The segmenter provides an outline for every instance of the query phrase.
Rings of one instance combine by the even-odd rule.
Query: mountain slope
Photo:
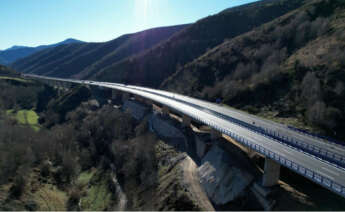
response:
[[[138,53],[155,45],[161,41],[170,37],[170,36],[186,27],[186,25],[181,25],[177,26],[156,28],[132,34],[127,34],[108,42],[100,43],[89,43],[66,45],[48,49],[37,53],[31,56],[18,61],[13,64],[13,67],[17,70],[21,72],[63,77],[75,77],[84,78],[105,67],[114,62],[119,61],[134,54]]]
[[[162,84],[164,88],[195,96],[213,101],[217,98],[221,97],[225,103],[240,108],[256,113],[264,114],[269,112],[275,114],[274,118],[296,118],[301,124],[308,124],[314,127],[319,128],[330,135],[345,138],[344,128],[345,118],[345,41],[345,2],[341,0],[314,0],[308,2],[302,7],[288,14],[245,34],[223,43],[187,65]]]
[[[275,1],[267,0],[239,7],[231,8],[216,15],[205,18],[199,21],[182,31],[163,43],[148,51],[136,56],[114,64],[107,68],[99,71],[97,75],[92,77],[101,80],[120,82],[125,82],[133,84],[143,84],[149,86],[155,87],[160,86],[161,82],[177,70],[180,66],[190,62],[205,52],[207,49],[212,48],[222,43],[226,39],[232,38],[241,34],[249,31],[258,26],[282,15],[298,7],[302,4],[302,0],[279,0]]]
[[[0,66],[0,76],[5,76],[3,75],[8,76],[15,76],[19,74],[17,73],[13,70],[5,66],[1,65]]]
[[[0,64],[6,64],[6,60],[4,58],[0,57]],[[1,54],[1,50],[0,52]]]
[[[66,44],[78,43],[82,43],[83,42],[78,40],[72,39],[67,39],[63,41],[55,44],[49,45],[43,45],[36,47],[16,46],[14,46],[10,48],[3,51],[0,51],[0,64],[8,65],[20,59],[31,55],[35,53],[44,49],[50,48]]]

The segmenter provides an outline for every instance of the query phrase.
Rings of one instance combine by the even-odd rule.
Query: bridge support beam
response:
[[[126,92],[122,94],[122,100],[123,102],[129,100],[130,96],[128,92],[127,94]]]
[[[247,153],[249,158],[253,158],[256,154],[256,153],[257,152],[252,149],[247,147]]]
[[[64,83],[62,82],[57,82],[57,86],[64,90],[66,89]]]
[[[188,116],[183,114],[182,121],[182,126],[185,127],[189,127],[191,124],[191,119],[192,121],[191,117]]]
[[[50,80],[46,81],[46,84],[49,86],[54,87],[54,82],[52,81],[48,81]]]
[[[112,89],[112,98],[111,96],[112,100],[118,99],[116,98],[119,96],[119,92],[116,90]]]
[[[280,175],[280,164],[271,159],[266,157],[265,159],[264,172],[262,184],[266,187],[270,187],[276,185],[278,183]]]
[[[143,98],[140,96],[136,95],[135,98],[138,102],[145,102],[144,98]]]
[[[146,99],[145,102],[147,105],[152,106],[153,105],[153,101],[149,99]]]
[[[167,106],[163,106],[161,109],[162,115],[165,116],[169,116],[169,112],[170,112],[168,107]]]
[[[222,133],[216,130],[212,129],[211,130],[210,134],[211,132],[211,139],[213,140],[218,139],[222,137]]]

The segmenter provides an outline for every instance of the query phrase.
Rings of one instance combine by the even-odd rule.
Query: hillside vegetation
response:
[[[62,77],[72,77],[85,78],[121,60],[150,48],[165,39],[166,39],[176,32],[187,26],[185,25],[178,26],[166,27],[153,29],[131,34],[124,35],[111,41],[102,43],[82,43],[60,46],[44,50],[16,62],[11,66],[20,72]]]
[[[224,103],[233,106],[247,110],[253,113],[265,114],[265,111],[274,112],[276,117],[282,117],[297,118],[299,122],[310,125],[331,135],[345,138],[344,128],[345,94],[345,52],[345,2],[341,0],[307,0],[305,5],[252,31],[229,40],[209,51],[194,61],[186,65],[164,82],[162,87],[167,89],[213,101],[217,98],[222,98]]]
[[[139,84],[153,87],[157,87],[161,84],[163,80],[167,78],[182,66],[203,54],[207,50],[220,44],[226,39],[232,38],[241,34],[247,32],[292,10],[300,6],[303,2],[299,0],[278,0],[276,1],[268,0],[262,1],[239,7],[232,8],[215,15],[207,17],[197,22],[155,47],[140,54],[117,63],[103,70],[100,70],[93,78],[103,81],[123,82],[131,84]]]
[[[0,210],[44,210],[48,211],[83,210],[92,210],[96,211],[111,210],[199,210],[203,210],[183,187],[179,173],[182,171],[173,164],[171,169],[166,170],[168,166],[167,161],[173,160],[178,153],[173,147],[168,145],[148,130],[147,120],[136,121],[129,114],[122,111],[109,104],[98,104],[95,95],[97,88],[75,87],[70,90],[58,90],[40,83],[12,76],[0,81]],[[162,146],[170,148],[168,154],[162,150]],[[8,72],[13,72],[4,67]]]

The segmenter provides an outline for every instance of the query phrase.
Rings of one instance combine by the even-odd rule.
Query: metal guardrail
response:
[[[292,126],[288,126],[288,128],[294,131],[310,136],[314,138],[322,139],[323,140],[330,143],[339,145],[343,147],[345,147],[345,143],[337,140],[333,138],[327,136],[319,135],[315,133],[312,133],[306,130],[300,129]]]
[[[305,143],[296,139],[293,139],[286,136],[282,136],[277,133],[273,131],[265,130],[264,134],[266,134],[270,136],[275,139],[285,143],[293,147],[295,147],[301,149],[301,150],[310,154],[313,154],[319,158],[323,160],[325,160],[335,164],[338,166],[345,168],[345,156],[329,151],[320,148],[315,145]]]

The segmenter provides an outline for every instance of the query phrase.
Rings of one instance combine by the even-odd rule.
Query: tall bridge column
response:
[[[212,129],[211,130],[210,134],[211,132],[211,139],[213,139],[214,140],[219,138],[222,137],[222,133],[216,130]]]
[[[182,126],[185,127],[189,127],[191,123],[191,119],[192,121],[191,117],[188,116],[183,114],[182,121]]]
[[[69,88],[68,85],[68,84],[69,83],[65,82],[62,81],[58,83],[60,87],[66,90]]]
[[[135,98],[138,102],[145,102],[144,98],[140,96],[136,95]]]
[[[54,82],[53,81],[47,80],[46,83],[48,86],[54,87]]]
[[[169,108],[167,106],[163,106],[161,109],[162,113],[162,115],[167,116],[169,116]]]
[[[146,99],[145,102],[146,104],[152,106],[153,105],[153,101],[149,99]]]
[[[119,96],[119,92],[116,90],[112,89],[112,98],[111,96],[112,100],[118,99],[116,98]]]
[[[64,90],[65,89],[64,84],[63,82],[56,82],[58,87],[59,87]]]
[[[123,102],[129,100],[130,96],[129,93],[125,93],[127,92],[123,93],[122,98],[122,100]]]
[[[280,175],[280,164],[271,159],[266,157],[265,160],[264,171],[263,180],[262,182],[264,187],[270,187],[275,185],[278,183]]]

